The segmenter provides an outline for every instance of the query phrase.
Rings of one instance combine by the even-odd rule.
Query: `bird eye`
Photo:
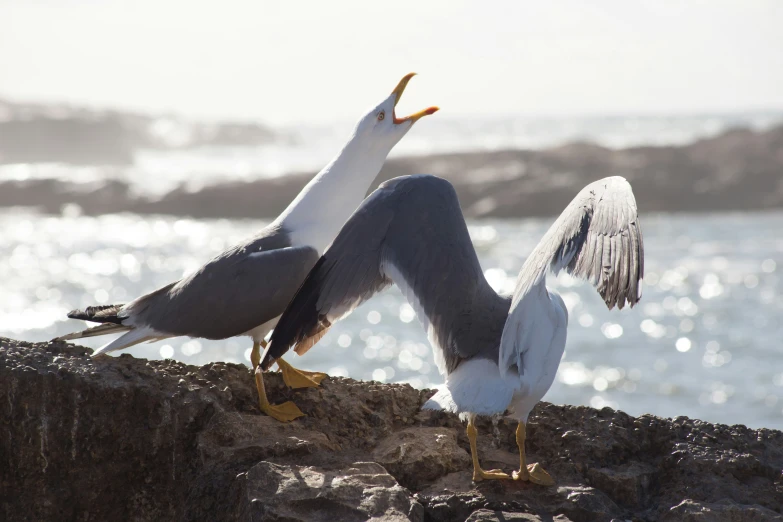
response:
[[[379,122],[380,121],[384,120],[385,116],[385,113],[386,112],[382,111],[378,114],[377,118]]]

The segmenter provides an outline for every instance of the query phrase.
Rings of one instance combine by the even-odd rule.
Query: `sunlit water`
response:
[[[710,137],[733,127],[746,127],[758,130],[766,129],[783,121],[783,114],[776,112],[671,116],[635,116],[547,118],[518,116],[500,117],[451,117],[444,111],[417,124],[392,152],[391,157],[455,152],[488,151],[511,148],[537,149],[559,145],[577,140],[586,140],[608,147],[616,148],[643,145],[682,145],[698,139]],[[332,158],[348,137],[355,122],[343,121],[331,126],[299,126],[272,130],[281,136],[280,140],[258,147],[211,147],[181,150],[141,150],[135,152],[133,165],[125,167],[68,166],[55,164],[26,164],[0,165],[0,180],[57,179],[72,182],[88,182],[109,179],[130,183],[136,194],[162,194],[183,184],[193,191],[204,185],[230,181],[245,181],[297,172],[311,172],[319,170]],[[160,135],[166,141],[177,141],[176,136]]]
[[[633,414],[684,415],[727,424],[742,423],[755,427],[783,428],[783,301],[781,297],[783,265],[783,213],[705,215],[643,216],[646,252],[646,277],[643,301],[634,309],[608,311],[593,288],[565,276],[550,282],[560,290],[571,313],[566,352],[555,383],[545,399],[558,403],[616,407]],[[258,221],[198,220],[128,215],[49,217],[12,209],[0,212],[0,335],[33,341],[45,340],[84,327],[84,322],[64,320],[67,310],[94,304],[123,302],[178,278],[265,224]],[[372,299],[330,330],[329,334],[304,357],[291,359],[299,366],[362,379],[411,383],[417,387],[430,387],[442,383],[425,336],[412,311],[395,288]],[[510,292],[519,267],[552,220],[528,219],[523,220],[471,222],[470,229],[488,280],[497,290]],[[172,357],[195,365],[217,360],[248,362],[249,338],[220,341],[173,339],[126,350],[138,357],[157,358]],[[83,344],[97,348],[106,338],[86,339]]]

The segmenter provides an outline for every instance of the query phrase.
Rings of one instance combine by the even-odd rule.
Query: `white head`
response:
[[[433,106],[403,118],[398,118],[395,112],[395,108],[401,97],[409,81],[417,73],[410,73],[402,78],[391,94],[380,103],[368,111],[360,120],[355,129],[352,141],[359,142],[362,146],[385,149],[387,153],[401,140],[417,120],[426,115],[430,115],[438,111],[438,107]]]
[[[276,221],[292,234],[292,245],[309,245],[322,252],[334,238],[344,223],[364,198],[369,187],[380,171],[388,154],[419,118],[437,111],[438,107],[431,107],[403,118],[398,118],[395,113],[395,107],[414,72],[403,77],[389,96],[363,116],[355,127],[353,134],[343,148],[305,187]]]

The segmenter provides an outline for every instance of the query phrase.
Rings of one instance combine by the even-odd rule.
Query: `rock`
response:
[[[281,424],[270,417],[260,415],[217,412],[210,420],[198,437],[198,445],[202,462],[206,464],[223,460],[255,461],[272,457],[308,455],[322,451],[339,451],[339,445],[330,441],[324,433],[305,429],[296,423]]]
[[[471,459],[468,452],[458,446],[455,431],[444,428],[423,428],[419,427],[399,431],[382,440],[373,454],[373,459],[384,466],[401,484],[413,490],[419,490],[436,479],[452,472],[464,469],[471,466]]]
[[[757,505],[742,505],[729,502],[725,503],[701,503],[690,500],[684,500],[683,502],[671,508],[667,514],[662,518],[660,522],[710,522],[714,521],[727,522],[756,522],[779,521],[783,520],[783,516],[778,513]]]
[[[254,521],[279,520],[308,522],[313,521],[335,521],[356,522],[368,520],[408,521],[421,522],[424,518],[424,509],[379,464],[367,462],[352,463],[341,471],[331,471],[310,467],[279,465],[264,461],[255,465],[247,472],[240,500],[240,520]],[[270,500],[270,491],[275,493]]]
[[[574,487],[564,487],[558,488],[558,492],[566,498],[560,509],[575,520],[611,520],[622,515],[622,510],[603,492],[594,488],[582,486],[576,486]]]
[[[464,522],[503,522],[507,521],[528,522],[542,522],[542,518],[536,515],[523,513],[513,513],[509,512],[493,511],[485,509],[474,511]]]
[[[419,410],[432,392],[399,385],[329,378],[318,389],[288,390],[276,372],[265,377],[270,401],[294,400],[307,416],[284,425],[259,414],[251,372],[243,365],[218,363],[195,367],[172,361],[148,361],[130,356],[91,358],[87,348],[59,343],[31,344],[0,338],[0,520],[158,521],[309,520],[571,520],[575,522],[622,520],[780,520],[783,503],[783,432],[712,424],[685,418],[663,419],[647,415],[635,418],[615,410],[541,404],[534,409],[528,425],[527,453],[531,462],[540,462],[558,481],[554,488],[513,481],[473,482],[464,426],[455,415]],[[478,450],[483,466],[512,470],[518,463],[513,422],[478,418]]]
[[[636,507],[644,505],[651,492],[654,482],[655,473],[653,468],[636,463],[632,463],[619,469],[603,468],[588,469],[587,476],[591,484],[603,491],[615,502],[625,506]]]

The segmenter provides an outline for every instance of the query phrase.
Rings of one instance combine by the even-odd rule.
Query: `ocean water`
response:
[[[555,146],[578,140],[587,140],[607,147],[616,148],[643,145],[680,145],[716,135],[732,127],[745,127],[758,130],[764,130],[783,121],[783,113],[770,112],[668,116],[635,116],[546,118],[518,116],[500,117],[452,117],[444,111],[419,122],[393,150],[390,157],[521,148],[535,149]],[[163,194],[181,185],[195,191],[204,185],[232,181],[244,181],[279,176],[294,172],[316,172],[328,162],[342,146],[353,128],[354,121],[342,121],[330,126],[302,125],[273,129],[281,137],[277,141],[257,147],[211,147],[181,150],[137,150],[132,165],[108,168],[100,166],[81,166],[54,164],[22,164],[0,165],[0,180],[58,179],[71,182],[90,182],[111,179],[130,183],[134,192],[147,195]],[[172,127],[169,136],[162,130],[171,126],[159,125],[156,131],[164,141],[177,142],[178,127]]]
[[[643,299],[636,308],[608,311],[593,287],[564,275],[549,282],[561,292],[571,314],[566,351],[555,382],[545,399],[551,402],[615,407],[632,414],[685,415],[715,422],[783,429],[783,236],[783,213],[756,213],[750,214],[642,215],[646,252],[646,276]],[[86,323],[65,319],[67,310],[94,304],[124,302],[188,274],[217,253],[262,227],[265,222],[249,220],[197,220],[165,216],[109,215],[87,218],[70,209],[64,216],[46,216],[19,209],[3,209],[0,218],[0,335],[40,342],[84,327]],[[411,309],[395,287],[375,297],[333,328],[321,342],[301,358],[289,354],[289,360],[297,366],[360,379],[408,383],[417,387],[432,387],[444,382],[436,369],[429,344]],[[488,280],[498,291],[510,292],[522,263],[553,219],[470,221],[470,231]],[[174,358],[194,365],[220,360],[248,363],[249,338],[212,341],[178,338],[138,346],[125,350],[140,358]],[[109,339],[92,337],[82,343],[95,348]]]

